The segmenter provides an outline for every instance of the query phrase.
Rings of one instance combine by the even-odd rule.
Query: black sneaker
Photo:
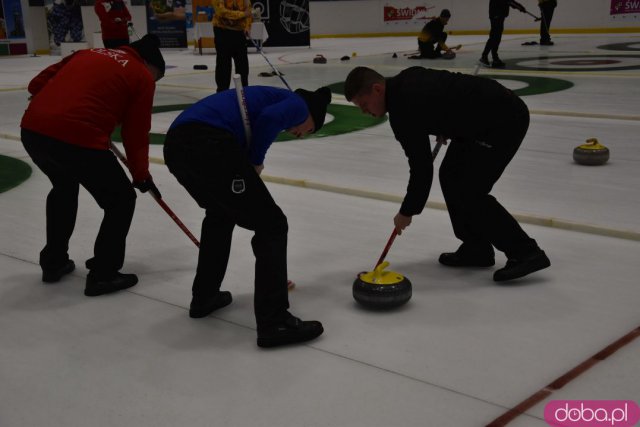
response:
[[[90,273],[87,277],[85,290],[84,294],[87,296],[97,296],[115,292],[132,287],[138,283],[138,277],[134,274],[123,274],[118,272],[107,278],[96,277]]]
[[[258,328],[257,346],[262,347],[273,347],[307,341],[311,340],[321,335],[324,330],[322,324],[317,321],[303,321],[298,318],[291,316],[281,324],[270,328],[264,329]]]
[[[491,65],[488,58],[489,57],[481,57],[479,60],[479,62],[480,64],[486,67],[490,67]]]
[[[458,253],[459,252],[453,252],[449,253],[442,253],[439,258],[439,262],[445,266],[456,267],[490,267],[495,265],[495,260],[493,256],[477,257],[466,256]]]
[[[208,298],[193,298],[190,305],[189,316],[192,318],[199,318],[206,317],[214,311],[228,305],[232,302],[232,296],[230,292],[226,291],[221,291]]]
[[[550,266],[550,261],[543,250],[539,249],[525,257],[517,259],[509,259],[505,267],[496,271],[493,276],[494,280],[498,282],[516,279],[527,275],[536,271],[541,270]]]
[[[42,277],[42,281],[48,283],[53,283],[57,282],[64,276],[74,271],[76,266],[72,260],[67,260],[65,264],[60,267],[56,269],[43,269]]]
[[[491,65],[492,68],[504,68],[506,67],[506,63],[505,63],[501,60],[498,58],[494,58]]]
[[[540,41],[540,45],[543,46],[553,46],[554,44],[554,42],[553,42],[549,40],[550,41]]]

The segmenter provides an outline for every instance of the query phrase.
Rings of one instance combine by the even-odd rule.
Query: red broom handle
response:
[[[388,253],[394,240],[397,235],[397,231],[396,228],[394,228],[390,237],[383,251],[374,268],[374,269],[380,265],[384,260]]]
[[[384,260],[388,253],[397,235],[397,230],[394,228],[392,233],[383,251],[374,268],[378,267]],[[435,160],[441,147],[446,139],[442,138],[438,138],[437,143],[432,153],[432,158]]]
[[[154,199],[160,206],[173,220],[178,226],[189,238],[198,248],[200,244],[196,237],[192,234],[184,224],[177,216],[169,207],[165,202],[152,191],[148,192],[150,193]],[[111,149],[127,168],[129,168],[126,157],[124,155],[117,147],[113,142],[110,142]]]

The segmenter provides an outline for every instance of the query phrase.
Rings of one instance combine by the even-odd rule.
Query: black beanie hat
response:
[[[148,63],[156,67],[160,72],[161,76],[164,76],[165,70],[165,62],[160,51],[160,39],[154,34],[147,34],[139,40],[131,43],[129,46],[137,51],[140,56]]]
[[[313,92],[302,89],[295,90],[295,93],[302,97],[307,105],[311,116],[314,122],[314,133],[318,131],[323,126],[326,114],[328,104],[331,102],[331,90],[327,87],[322,87]]]
[[[451,14],[449,10],[447,9],[443,9],[440,14],[440,17],[446,18],[450,18],[451,16]]]

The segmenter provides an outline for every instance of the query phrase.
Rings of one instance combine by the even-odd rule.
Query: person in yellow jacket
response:
[[[418,38],[419,55],[409,57],[409,59],[415,59],[428,58],[432,59],[437,58],[453,59],[456,55],[453,51],[461,48],[461,45],[450,48],[445,43],[449,34],[443,30],[448,23],[452,13],[447,9],[443,9],[438,17],[432,17],[430,21],[424,26]]]
[[[233,60],[236,73],[240,75],[244,87],[248,85],[249,68],[247,50],[247,41],[252,21],[252,8],[250,0],[212,0],[214,11],[213,22],[216,53],[215,81],[219,92],[229,89],[231,78],[231,61]]]

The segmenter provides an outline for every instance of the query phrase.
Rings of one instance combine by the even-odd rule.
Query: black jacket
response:
[[[431,156],[429,135],[442,135],[460,141],[486,141],[488,136],[501,128],[510,117],[514,99],[518,99],[516,95],[495,81],[487,78],[420,67],[411,67],[386,80],[386,106],[389,117],[389,121],[395,137],[401,144],[409,161],[410,175],[407,193],[401,207],[400,212],[409,216],[421,213],[427,201],[432,182],[433,164]]]
[[[434,43],[442,41],[444,38],[444,25],[440,19],[436,18],[428,22],[423,28],[421,32],[422,35],[429,35],[429,39],[422,41]]]
[[[514,0],[490,0],[489,7],[489,18],[498,17],[507,17],[509,14],[510,7],[521,9],[525,9],[521,4]]]

